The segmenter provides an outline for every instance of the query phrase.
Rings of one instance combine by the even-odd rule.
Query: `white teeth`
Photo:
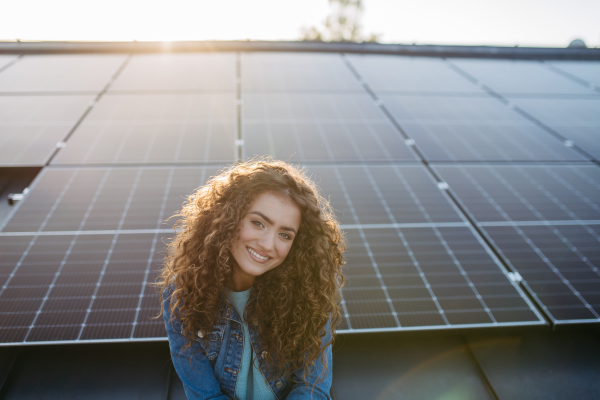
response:
[[[254,251],[250,248],[248,248],[248,251],[253,255],[261,260],[266,260],[270,257],[265,257],[260,255]]]

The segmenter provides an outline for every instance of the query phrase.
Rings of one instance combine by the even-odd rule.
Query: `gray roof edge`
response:
[[[0,42],[0,54],[55,54],[78,53],[142,53],[197,52],[265,51],[292,52],[329,52],[367,54],[381,54],[444,57],[503,58],[512,59],[553,59],[576,60],[600,60],[600,48],[558,48],[524,47],[470,46],[422,45],[366,43],[300,41],[175,41],[173,42]]]

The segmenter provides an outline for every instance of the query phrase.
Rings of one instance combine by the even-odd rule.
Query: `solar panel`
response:
[[[528,325],[543,324],[542,319],[518,287],[507,278],[495,260],[467,227],[431,227],[396,229],[359,229],[346,231],[350,244],[346,254],[348,265],[346,269],[347,283],[343,291],[345,319],[342,331],[384,329],[415,329],[510,325]]]
[[[421,124],[434,122],[441,124],[461,124],[468,125],[472,124],[489,125],[532,125],[529,121],[496,99],[489,96],[427,96],[382,94],[379,97],[398,122],[405,123]]]
[[[433,161],[579,161],[588,159],[566,146],[567,145],[554,136],[499,101],[489,97],[453,97],[431,96],[380,95],[386,107],[406,132],[414,141],[427,159]]]
[[[548,311],[554,322],[581,322],[585,320],[598,321],[598,279],[600,237],[597,225],[600,224],[600,170],[595,166],[558,166],[554,165],[534,166],[435,166],[470,214],[500,252],[506,263],[522,276],[539,304]]]
[[[88,107],[93,98],[93,96],[0,96],[0,165],[5,166],[44,165],[56,148],[57,144],[63,140]]]
[[[541,165],[532,166],[512,165],[472,165],[468,166],[435,166],[452,191],[456,193],[472,217],[479,222],[506,221],[559,221],[600,220],[600,206],[597,201],[600,197],[600,169],[593,165],[573,166]]]
[[[572,147],[518,112],[482,91],[441,58],[294,53],[250,53],[241,55],[242,114],[238,116],[236,97],[236,56],[232,53],[133,55],[106,94],[93,107],[48,166],[36,178],[26,196],[0,226],[0,344],[148,340],[165,339],[162,321],[150,319],[159,313],[158,295],[146,283],[155,280],[174,221],[163,222],[179,208],[187,195],[217,172],[219,164],[229,164],[237,158],[238,117],[241,121],[242,157],[270,154],[280,159],[303,163],[332,205],[348,237],[347,284],[343,291],[344,320],[340,332],[544,325],[545,321],[523,288],[553,323],[597,322],[599,309],[600,170]],[[39,139],[65,128],[61,141],[82,115],[93,96],[67,96],[67,91],[85,91],[106,72],[103,88],[126,58],[111,56],[27,56],[0,74],[0,92],[4,74],[29,59],[18,79],[41,69],[36,91],[61,89],[62,96],[0,96],[0,127],[22,149],[7,151],[2,138],[0,157],[47,160],[58,139],[49,139],[45,154]],[[482,83],[510,97],[516,106],[594,155],[600,110],[590,88],[547,63],[455,60],[469,67]],[[437,181],[391,121],[359,81],[364,80],[428,161],[454,162],[432,166],[445,183]],[[85,80],[72,71],[102,57]],[[23,138],[28,128],[36,138],[29,142]],[[588,142],[572,137],[585,131]]]
[[[592,88],[598,89],[600,86],[600,62],[596,61],[553,61],[548,63],[557,69],[585,82],[595,86]]]
[[[433,93],[456,93],[484,93],[481,89],[450,68],[444,60],[438,58],[424,57],[402,57],[386,55],[347,55],[348,59],[360,75],[368,84],[371,89],[378,92]]]
[[[249,156],[270,154],[280,159],[295,161],[399,161],[417,160],[415,156],[401,136],[367,94],[288,94],[244,94],[243,122],[244,154]]]
[[[235,92],[236,82],[235,55],[231,53],[184,53],[180,54],[142,54],[134,55],[109,89],[109,92],[122,91],[139,91],[143,92],[156,91],[206,91],[217,92],[222,91]]]
[[[234,142],[237,137],[235,94],[216,94],[104,95],[70,138],[66,147],[58,153],[52,164],[120,164],[222,162],[231,162],[237,157]]]
[[[439,223],[457,223],[462,224],[463,220],[445,194],[421,165],[337,165],[333,166],[311,166],[308,170],[323,191],[325,197],[329,199],[341,223],[347,226],[358,225]]]
[[[564,137],[569,145],[575,145],[592,155],[596,159],[600,159],[600,99],[515,99],[514,103],[526,112],[534,117]]]
[[[538,126],[532,125],[504,125],[454,124],[441,123],[437,124],[402,124],[402,127],[415,142],[427,160],[434,161],[573,161],[588,160],[580,154],[565,146],[563,142],[555,138]]]
[[[485,231],[510,266],[519,273],[526,282],[536,301],[546,312],[555,324],[591,322],[600,322],[600,224],[555,225],[551,223],[549,225],[535,226],[485,226]]]
[[[246,92],[269,91],[308,92],[313,91],[317,92],[354,91],[363,92],[363,89],[351,72],[344,63],[340,55],[336,54],[290,53],[243,53],[241,62],[242,89]]]
[[[0,74],[0,92],[71,92],[75,91],[98,92],[102,90],[126,59],[127,55],[26,55],[14,65]]]
[[[44,169],[32,185],[26,199],[17,205],[11,217],[2,228],[2,232],[55,232],[88,231],[139,230],[167,228],[162,222],[180,208],[183,201],[194,189],[202,185],[207,178],[216,172],[217,167],[177,167],[143,168],[89,168],[85,169],[49,168]]]
[[[594,92],[588,88],[553,71],[544,64],[538,61],[516,60],[493,60],[471,59],[451,59],[452,63],[482,83],[496,92],[506,95],[535,94],[582,94],[592,95]]]
[[[156,291],[145,283],[154,281],[164,255],[164,241],[168,236],[157,232],[145,234],[92,234],[29,236],[0,236],[0,248],[3,255],[1,266],[3,285],[0,289],[0,312],[3,322],[0,332],[0,343],[23,343],[89,340],[131,339],[165,337],[164,324],[161,320],[151,319],[159,314],[160,305]]]

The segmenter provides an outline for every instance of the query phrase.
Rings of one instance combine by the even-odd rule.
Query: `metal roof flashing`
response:
[[[196,41],[150,42],[7,42],[0,42],[0,54],[55,54],[78,53],[143,53],[218,52],[242,51],[249,52],[336,52],[362,54],[379,54],[432,57],[461,57],[484,58],[567,60],[600,60],[600,48],[559,48],[525,47],[475,46],[441,45],[420,45],[338,42],[296,41]]]

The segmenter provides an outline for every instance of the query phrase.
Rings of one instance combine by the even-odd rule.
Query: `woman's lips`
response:
[[[250,247],[246,246],[247,251],[251,258],[257,262],[262,263],[268,262],[267,261],[271,258],[266,255]]]

